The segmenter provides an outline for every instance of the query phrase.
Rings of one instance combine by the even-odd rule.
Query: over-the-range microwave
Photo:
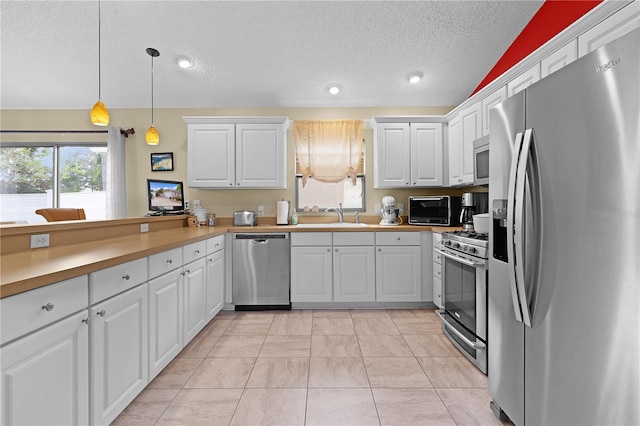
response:
[[[461,197],[457,196],[409,196],[409,203],[408,223],[412,225],[445,226],[455,226],[459,224],[460,211],[461,207]]]
[[[478,139],[473,142],[473,152],[474,174],[474,185],[489,185],[489,135],[487,135]]]

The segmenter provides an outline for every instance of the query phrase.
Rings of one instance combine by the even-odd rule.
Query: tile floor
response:
[[[116,425],[392,425],[501,425],[489,410],[488,380],[441,333],[439,321],[433,310],[295,310],[291,311],[240,312],[223,311],[161,372],[115,421]]]

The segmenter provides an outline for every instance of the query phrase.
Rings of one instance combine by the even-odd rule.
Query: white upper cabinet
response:
[[[192,187],[207,188],[261,188],[282,189],[286,188],[286,126],[289,120],[285,117],[182,117],[188,125],[187,140],[188,185]]]
[[[481,118],[482,106],[481,102],[477,102],[462,110],[449,124],[449,186],[464,186],[473,184],[474,169],[473,160],[473,141],[482,136],[482,120]]]
[[[556,51],[541,61],[541,79],[560,69],[577,59],[578,55],[577,40],[574,40]]]
[[[413,123],[410,125],[411,141],[411,185],[418,187],[430,187],[443,185],[443,123]]]
[[[410,129],[408,123],[381,123],[376,126],[374,134],[374,188],[400,187],[409,186],[410,182],[411,152]]]
[[[594,50],[614,40],[640,26],[640,2],[636,0],[626,6],[605,20],[582,34],[578,38],[578,56],[581,57]]]
[[[490,109],[496,106],[502,102],[507,98],[507,89],[506,85],[505,85],[482,100],[482,108],[481,112],[482,116],[482,136],[490,135],[490,125],[489,121],[490,115]]]
[[[188,141],[187,145],[188,157],[188,186],[197,187],[227,188],[235,186],[235,124],[189,124],[188,129]]]
[[[374,118],[376,121],[374,135],[374,188],[426,187],[443,186],[443,151],[444,143],[442,122],[409,122],[407,117],[405,122],[399,122],[404,118],[398,117]],[[394,120],[389,122],[382,120]]]
[[[535,65],[512,80],[507,84],[508,96],[510,97],[519,92],[523,90],[532,84],[540,80],[540,63],[536,63]]]

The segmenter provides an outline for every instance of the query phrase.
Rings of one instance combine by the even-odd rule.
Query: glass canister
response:
[[[216,215],[213,213],[208,213],[207,216],[207,226],[214,226],[215,224],[215,219]]]

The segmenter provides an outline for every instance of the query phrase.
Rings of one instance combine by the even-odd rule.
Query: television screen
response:
[[[154,211],[166,212],[173,211],[184,211],[183,183],[176,181],[161,180],[147,179],[148,201],[149,210]]]

